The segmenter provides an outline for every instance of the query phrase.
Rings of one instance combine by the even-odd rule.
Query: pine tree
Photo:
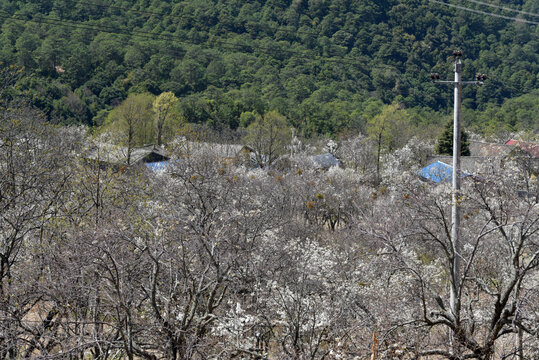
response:
[[[435,150],[436,153],[442,155],[453,155],[453,122],[452,120],[447,123],[443,132],[439,138]],[[469,142],[467,133],[461,129],[461,156],[470,156]]]

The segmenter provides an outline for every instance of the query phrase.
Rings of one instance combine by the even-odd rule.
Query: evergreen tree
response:
[[[453,155],[453,120],[450,120],[446,125],[444,130],[437,142],[435,150],[436,153],[442,155]],[[467,133],[461,129],[461,156],[470,156],[469,142]]]
[[[451,96],[443,96],[424,76],[433,69],[447,69],[447,57],[454,49],[455,42],[466,51],[464,59],[467,75],[478,71],[495,75],[496,83],[508,86],[468,87],[462,110],[468,113],[469,130],[483,135],[500,137],[509,132],[537,132],[535,112],[538,85],[539,57],[532,19],[525,16],[519,24],[512,21],[495,21],[490,17],[470,12],[462,13],[463,21],[474,26],[464,27],[457,34],[453,29],[455,9],[435,9],[426,1],[300,1],[176,0],[128,1],[111,0],[102,6],[69,6],[72,2],[55,0],[27,1],[1,0],[3,15],[8,20],[0,19],[0,67],[23,66],[27,77],[14,89],[55,122],[96,125],[129,94],[148,92],[155,95],[170,91],[182,101],[181,111],[187,113],[183,103],[198,104],[185,122],[205,123],[214,128],[237,128],[243,112],[265,113],[272,110],[279,112],[300,132],[308,136],[322,134],[335,135],[360,129],[365,132],[365,119],[361,114],[372,98],[385,104],[400,103],[408,109],[425,109],[438,117],[444,114],[431,112],[449,108],[452,104]],[[505,1],[506,6],[535,12],[537,0]],[[168,129],[157,129],[158,121],[155,129],[166,139]],[[175,14],[149,18],[154,12]],[[163,42],[173,38],[177,40],[171,48]],[[500,107],[505,100],[516,100]],[[31,14],[34,20],[26,19],[25,14]],[[488,117],[480,114],[489,109]]]

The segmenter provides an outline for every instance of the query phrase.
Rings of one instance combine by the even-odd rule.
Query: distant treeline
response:
[[[156,95],[171,91],[179,100],[177,107],[186,122],[207,124],[215,128],[238,128],[252,113],[261,114],[276,110],[305,135],[324,134],[334,135],[349,130],[364,130],[369,119],[368,110],[375,101],[387,105],[396,102],[418,114],[427,114],[417,120],[440,124],[452,105],[452,90],[429,82],[429,72],[437,72],[449,79],[452,75],[452,51],[457,48],[464,52],[464,78],[472,80],[477,72],[489,74],[486,86],[467,86],[462,93],[467,125],[475,131],[488,135],[517,131],[537,131],[537,91],[539,60],[539,38],[537,25],[452,8],[430,1],[276,0],[262,1],[230,0],[149,1],[145,0],[123,1],[30,0],[25,2],[0,0],[0,63],[24,67],[27,75],[19,84],[19,90],[51,120],[66,124],[80,123],[95,126],[103,124],[110,111],[133,93],[149,93]],[[465,1],[467,8],[533,21],[538,19],[524,13],[514,13]],[[528,13],[539,13],[539,4],[534,0],[517,1],[504,1],[504,6]]]

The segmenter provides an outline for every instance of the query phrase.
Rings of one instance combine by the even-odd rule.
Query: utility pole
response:
[[[486,74],[476,75],[476,81],[462,81],[462,72],[461,51],[454,51],[453,54],[455,59],[454,68],[454,81],[446,81],[440,80],[440,75],[436,73],[431,75],[431,80],[435,83],[450,84],[454,84],[454,113],[453,136],[452,202],[452,223],[451,232],[452,250],[453,261],[451,275],[450,308],[456,324],[460,323],[460,296],[461,286],[460,282],[461,272],[460,255],[461,244],[459,235],[460,231],[460,206],[461,196],[460,192],[461,186],[461,123],[460,119],[461,115],[461,93],[463,84],[468,84],[483,85],[483,81],[486,80]]]

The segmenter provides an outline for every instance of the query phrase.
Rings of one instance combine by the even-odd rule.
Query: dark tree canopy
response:
[[[447,123],[443,132],[438,139],[435,150],[437,154],[444,155],[453,155],[453,136],[454,132],[453,123],[453,119]],[[470,150],[469,148],[470,144],[468,140],[468,136],[466,132],[461,128],[461,156],[470,156]]]
[[[499,114],[501,103],[537,91],[539,64],[537,25],[522,20],[537,21],[524,13],[539,13],[536,0],[505,1],[504,6],[523,11],[519,22],[446,7],[433,2],[412,0],[362,1],[298,1],[176,0],[91,2],[56,0],[23,1],[1,0],[0,5],[0,62],[6,65],[16,64],[24,67],[28,77],[19,87],[49,118],[65,124],[78,123],[98,126],[109,111],[133,93],[174,93],[180,100],[185,119],[192,123],[205,123],[216,128],[237,127],[242,113],[256,111],[259,115],[274,110],[285,116],[292,125],[307,134],[336,134],[349,129],[362,128],[368,119],[358,115],[372,97],[388,104],[396,101],[410,108],[435,110],[441,114],[430,121],[439,121],[451,106],[451,94],[428,82],[428,74],[434,70],[444,76],[451,76],[452,51],[456,48],[463,49],[464,79],[473,79],[476,72],[489,74],[488,86],[466,88],[463,95],[463,108],[475,113],[493,109]],[[478,130],[497,134],[502,129],[513,131],[533,131],[535,126],[524,114],[516,120],[494,116]],[[466,6],[478,10],[501,14],[501,10],[467,1]],[[479,122],[484,123],[480,116],[472,116]]]

